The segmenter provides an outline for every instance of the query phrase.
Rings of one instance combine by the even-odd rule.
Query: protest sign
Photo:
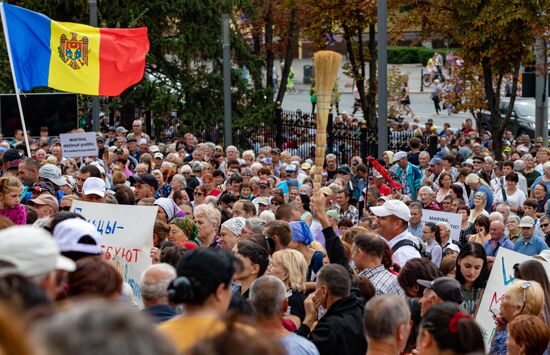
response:
[[[476,320],[482,331],[485,343],[486,350],[489,350],[492,339],[494,336],[496,325],[491,310],[498,315],[500,309],[501,299],[505,292],[508,286],[515,282],[513,266],[527,260],[533,259],[523,254],[501,247],[499,249],[496,257],[476,315]],[[550,264],[542,262],[548,275],[550,275]]]
[[[84,132],[82,133],[76,133],[60,134],[60,138],[63,157],[69,158],[76,157],[98,156],[98,150],[96,138],[96,134],[93,132]]]
[[[449,223],[451,227],[451,231],[450,236],[454,241],[459,241],[460,234],[461,228],[461,215],[457,213],[452,213],[423,209],[422,212],[422,219],[421,219],[423,223],[430,222],[437,223],[441,222],[445,222]]]
[[[153,229],[158,207],[119,205],[73,201],[71,210],[84,216],[90,223],[94,224],[101,237],[102,248],[104,259],[114,265],[121,274],[124,281],[129,284],[137,300],[140,301],[140,291],[139,282],[142,272],[151,264],[150,251],[153,246]]]

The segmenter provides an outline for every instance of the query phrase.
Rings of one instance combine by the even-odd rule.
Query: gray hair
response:
[[[514,171],[519,172],[523,172],[525,166],[525,162],[522,160],[515,160],[513,166],[514,164]]]
[[[184,188],[188,187],[187,186],[187,183],[185,177],[183,175],[179,174],[175,174],[172,178],[174,181],[174,179],[178,181],[182,186]]]
[[[443,227],[450,232],[452,231],[452,229],[449,223],[447,222],[438,222],[437,225],[439,227]]]
[[[263,220],[257,217],[251,217],[246,220],[245,227],[250,230],[253,234],[262,234],[264,226],[265,226],[266,222]]]
[[[261,318],[267,318],[279,316],[281,312],[283,304],[286,298],[286,288],[283,282],[277,277],[269,275],[266,275],[259,278],[252,283],[250,290],[250,302],[257,316]]]
[[[276,220],[275,215],[272,211],[268,210],[264,210],[264,211],[260,213],[259,218],[265,221],[265,223]]]
[[[140,284],[141,292],[141,296],[144,301],[151,301],[160,300],[168,296],[168,287],[171,281],[178,277],[174,267],[165,263],[161,263],[152,265],[146,268],[141,277]]]
[[[202,172],[204,168],[203,165],[199,162],[195,162],[192,167],[192,172]]]
[[[502,213],[498,212],[491,212],[489,216],[489,221],[492,222],[496,220],[501,222],[504,223],[504,217]]]
[[[151,354],[164,355],[176,355],[176,349],[155,328],[153,322],[145,315],[129,305],[122,303],[115,304],[97,300],[88,302],[77,303],[72,307],[60,312],[44,321],[40,322],[33,330],[34,337],[47,354],[64,355],[78,354],[83,355],[109,354],[126,355],[147,355]]]
[[[317,278],[318,283],[326,285],[330,294],[337,297],[346,297],[350,295],[351,280],[350,279],[349,273],[342,265],[336,264],[329,264],[322,267],[319,271]]]
[[[366,304],[364,312],[364,326],[365,334],[369,339],[382,340],[388,338],[394,338],[399,327],[410,321],[411,315],[409,307],[402,296],[394,295],[380,295],[373,298]]]
[[[415,210],[419,211],[420,215],[422,215],[422,210],[423,208],[421,203],[416,201],[410,203],[409,208],[410,211]]]
[[[425,186],[421,187],[418,191],[418,193],[425,191],[427,191],[431,196],[434,192],[433,189],[431,187],[427,186]]]

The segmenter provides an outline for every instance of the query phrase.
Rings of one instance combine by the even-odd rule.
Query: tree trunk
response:
[[[351,30],[348,25],[342,24],[344,31],[344,39],[346,43],[346,48],[352,71],[354,79],[354,84],[356,85],[360,98],[362,112],[365,119],[368,111],[368,106],[366,98],[365,85],[365,80],[364,59],[362,64],[360,59],[357,58],[364,58],[364,56],[356,56],[353,50],[353,46],[352,39]],[[362,32],[362,28],[358,28],[358,33]],[[360,35],[360,41],[362,38]]]
[[[369,27],[369,42],[368,46],[369,54],[369,90],[367,98],[368,112],[368,117],[364,118],[367,121],[368,127],[376,131],[378,129],[378,125],[376,105],[376,80],[377,70],[375,32],[375,24],[371,24]]]
[[[290,13],[289,25],[287,35],[287,40],[286,53],[284,61],[284,67],[282,73],[276,100],[276,105],[281,105],[283,101],[286,90],[286,87],[288,78],[294,57],[294,52],[296,48],[298,40],[299,34],[299,28],[297,22],[297,9],[295,5],[291,10]]]

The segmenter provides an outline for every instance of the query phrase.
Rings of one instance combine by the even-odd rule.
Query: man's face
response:
[[[326,309],[327,305],[328,293],[328,287],[318,281],[317,281],[315,286],[314,297],[316,303],[322,306]]]
[[[534,231],[534,227],[521,227],[521,235],[526,238],[529,238],[533,236]]]
[[[55,157],[60,158],[62,155],[62,151],[60,146],[54,146],[52,150],[52,153]]]
[[[432,201],[431,195],[427,190],[423,190],[419,192],[419,198],[422,203],[422,204],[427,205]]]
[[[444,212],[451,212],[452,208],[452,200],[444,199],[442,202],[442,208]]]
[[[230,159],[236,159],[238,157],[238,153],[236,149],[228,149],[226,152],[227,158]]]
[[[410,218],[409,222],[414,225],[416,225],[421,222],[421,216],[422,218],[421,212],[416,208],[414,208],[410,210]]]
[[[232,211],[233,215],[233,217],[247,217],[245,212],[244,210],[244,206],[242,202],[240,202],[238,201],[234,203]]]
[[[133,124],[133,129],[134,133],[138,135],[141,134],[142,130],[142,125],[140,124]]]
[[[403,168],[403,169],[407,167],[408,163],[408,159],[405,157],[403,158],[398,161],[398,165],[402,168]]]
[[[123,137],[117,137],[117,138],[114,143],[115,146],[119,148],[124,144],[125,140]]]
[[[37,177],[38,177],[37,171],[33,171],[33,169],[31,169],[25,166],[25,164],[20,164],[18,168],[18,177],[23,184],[27,186],[31,186],[33,183],[37,181]]]
[[[18,130],[14,133],[14,137],[16,141],[20,141],[24,139],[24,136],[23,131],[19,130]]]
[[[509,175],[512,171],[512,167],[508,166],[503,166],[502,171],[504,175],[505,176]]]
[[[355,266],[360,270],[364,270],[365,268],[364,264],[363,263],[363,253],[360,248],[357,247],[355,243],[353,245],[352,243],[351,254],[351,258],[354,262]]]
[[[331,157],[326,159],[327,167],[328,170],[332,171],[336,169],[336,159]]]
[[[426,154],[420,154],[419,157],[419,161],[421,166],[426,166],[429,162],[429,156]]]
[[[194,139],[193,135],[186,135],[185,140],[185,144],[189,147],[193,147],[194,143]]]
[[[136,151],[137,149],[137,143],[135,141],[131,141],[127,143],[127,148],[131,151]]]
[[[147,184],[143,183],[136,183],[134,194],[135,194],[135,199],[138,200],[148,197],[153,197],[154,195],[154,188]]]
[[[54,214],[54,211],[50,206],[46,205],[41,205],[35,204],[32,206],[36,208],[38,218],[41,218],[50,216]]]
[[[424,316],[429,309],[432,305],[436,304],[437,296],[433,290],[428,288],[425,288],[422,296],[419,301],[421,305],[421,316]]]
[[[105,203],[106,199],[107,198],[94,194],[83,195],[85,194],[82,195],[82,200],[86,202]]]
[[[540,226],[542,231],[545,235],[550,233],[550,222],[549,220],[545,220],[540,222]]]
[[[442,172],[443,168],[441,164],[431,164],[430,167],[431,171],[433,172],[435,176],[437,176]]]
[[[46,159],[46,152],[42,149],[40,149],[36,151],[36,159],[39,163],[40,162]]]
[[[77,175],[77,189],[80,193],[82,191],[82,187],[85,181],[89,176],[90,178],[90,173],[86,173],[78,172]]]
[[[490,228],[489,232],[492,240],[498,240],[502,237],[504,230],[500,224],[495,221],[490,224]]]
[[[348,199],[345,194],[346,193],[341,192],[336,194],[336,202],[341,206],[346,206],[348,201]]]

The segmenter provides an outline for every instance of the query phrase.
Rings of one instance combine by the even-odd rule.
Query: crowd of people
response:
[[[343,165],[335,154],[327,154],[323,167],[315,167],[313,161],[270,146],[241,151],[235,146],[222,147],[210,142],[198,142],[192,132],[166,143],[156,142],[143,131],[142,121],[135,120],[131,132],[121,126],[97,133],[98,155],[77,161],[63,156],[60,142],[43,127],[40,137],[30,142],[31,157],[24,157],[24,146],[4,140],[0,145],[2,172],[0,179],[0,352],[8,354],[317,354],[547,354],[550,338],[550,283],[544,267],[550,260],[550,151],[527,138],[506,136],[506,159],[496,159],[491,149],[491,133],[477,131],[466,121],[460,131],[442,130],[437,155],[421,150],[420,138],[410,139],[408,151],[387,152],[377,161],[355,156]],[[103,258],[101,237],[94,225],[70,208],[74,201],[120,205],[158,206],[152,235],[151,264],[142,274],[137,296],[115,267]],[[496,255],[501,247],[532,257],[514,267],[514,276],[494,313],[495,330],[486,349],[484,335],[475,319]],[[422,215],[428,210],[461,214],[460,237],[454,239],[448,222],[423,222]],[[321,182],[313,175],[321,171]]]

